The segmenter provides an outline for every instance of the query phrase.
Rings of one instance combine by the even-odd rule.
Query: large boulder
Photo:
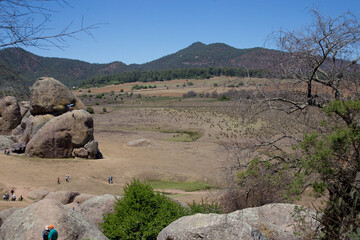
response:
[[[17,101],[15,97],[9,96],[0,99],[0,132],[3,134],[7,134],[11,133],[12,129],[14,129],[19,125],[21,121],[21,117],[20,108]]]
[[[88,154],[88,158],[96,159],[97,157],[97,155],[99,151],[98,146],[98,142],[93,140],[88,143],[84,145],[84,148],[87,150]]]
[[[78,148],[93,140],[93,120],[91,114],[83,110],[74,110],[66,113],[54,118],[41,127],[31,139],[28,143],[26,149],[25,155],[49,158],[63,158],[72,157],[73,148]]]
[[[59,191],[57,192],[51,192],[44,198],[47,199],[52,199],[58,201],[63,204],[68,204],[74,201],[75,197],[81,194],[77,192],[67,191]]]
[[[35,115],[37,116],[30,115],[29,118],[28,116],[24,122],[23,120],[21,125],[25,124],[25,128],[19,139],[19,142],[23,142],[23,143],[27,144],[36,133],[39,129],[52,119],[54,118],[54,116],[50,114],[47,114],[43,115]]]
[[[34,84],[31,89],[31,99],[30,103],[31,107],[30,110],[32,115],[45,114],[49,114],[58,115],[64,113],[69,110],[68,105],[73,104],[72,109],[84,109],[84,104],[76,97],[73,94],[65,85],[53,78],[49,77],[42,77],[37,80]]]
[[[160,232],[157,239],[162,240],[170,239],[174,240],[187,239],[234,239],[253,240],[255,235],[259,239],[275,239],[279,240],[292,239],[302,239],[303,236],[294,235],[295,226],[298,224],[306,224],[309,231],[313,231],[320,225],[315,219],[316,212],[307,208],[304,222],[298,223],[294,220],[293,216],[295,205],[289,204],[269,204],[264,206],[255,208],[249,208],[233,212],[229,214],[197,214],[180,218],[172,223]]]
[[[81,193],[81,194],[75,197],[74,201],[75,203],[79,202],[80,204],[92,198],[96,197],[96,195],[89,194],[83,193]]]
[[[115,205],[116,199],[113,195],[106,194],[104,195],[98,196],[90,199],[80,204],[80,213],[90,222],[98,226],[99,223],[103,222],[103,215],[109,213],[113,213]]]
[[[211,214],[195,214],[195,215],[183,217],[173,222],[160,232],[157,238],[159,240],[166,240],[170,239],[172,240],[195,239],[193,240],[202,239],[215,239],[238,240],[238,239],[245,240],[254,240],[251,236],[252,227],[248,224],[242,221],[229,221],[225,215]]]
[[[14,212],[8,217],[5,220],[0,229],[0,240],[27,240],[40,239],[42,231],[45,225],[54,225],[59,234],[59,240],[73,240],[88,239],[105,240],[107,239],[96,226],[89,222],[78,212],[68,208],[56,200],[50,199],[44,199],[25,208]]]
[[[14,143],[14,142],[11,138],[6,136],[0,135],[0,151],[2,151],[6,148],[10,148]]]
[[[7,217],[8,217],[15,211],[19,209],[20,208],[18,208],[12,207],[14,208],[10,208],[0,211],[0,228],[1,226]]]
[[[26,197],[32,200],[38,201],[41,200],[46,197],[49,193],[49,191],[41,189],[35,189],[27,193]]]

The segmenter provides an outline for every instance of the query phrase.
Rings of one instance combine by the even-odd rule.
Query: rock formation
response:
[[[49,193],[47,190],[39,189],[35,189],[33,190],[28,193],[27,193],[26,197],[32,200],[39,201],[37,200],[41,200],[46,197]]]
[[[20,124],[21,120],[21,115],[20,108],[17,101],[15,97],[9,96],[0,99],[0,133],[5,134],[7,134],[11,132],[16,126]]]
[[[9,140],[2,138],[0,144],[1,148],[12,146],[12,149],[19,153],[25,152],[28,156],[48,158],[67,158],[71,157],[92,158],[100,158],[101,154],[98,149],[98,143],[94,141],[93,130],[93,120],[91,115],[84,110],[84,104],[64,85],[53,78],[47,77],[37,79],[31,89],[31,98],[30,102],[21,102],[20,106],[14,97],[6,97],[0,100],[0,130],[4,134],[12,134]]]
[[[99,223],[103,222],[103,215],[105,214],[114,212],[114,208],[116,200],[116,198],[112,195],[106,194],[104,195],[98,196],[90,199],[84,202],[80,205],[80,213],[90,222],[98,226]]]
[[[30,205],[26,208],[14,211],[11,215],[6,218],[0,229],[0,240],[18,240],[22,239],[29,240],[41,238],[41,233],[45,225],[53,224],[59,233],[59,240],[64,239],[70,240],[89,239],[105,240],[107,239],[99,229],[91,223],[86,220],[80,213],[66,207],[61,203],[52,199],[45,199]]]
[[[40,128],[27,144],[25,153],[29,156],[33,156],[49,158],[67,158],[73,156],[73,150],[76,148],[80,148],[90,141],[93,141],[93,120],[91,114],[83,110],[74,110],[66,113],[54,118],[48,122],[41,128]]]
[[[15,211],[19,209],[20,208],[16,208],[15,207],[11,208],[0,211],[0,227],[1,227],[3,223],[6,219],[8,217]]]
[[[57,192],[52,192],[48,194],[45,198],[46,199],[52,199],[57,201],[63,204],[68,204],[74,201],[75,197],[81,194],[77,192],[65,191],[59,191]]]
[[[6,148],[10,148],[14,143],[14,142],[10,137],[6,136],[0,135],[0,150],[2,151]]]
[[[255,236],[259,239],[275,239],[279,240],[292,239],[302,239],[303,236],[298,236],[294,234],[294,226],[297,224],[291,214],[294,210],[295,205],[289,204],[269,204],[264,206],[255,208],[249,208],[233,212],[229,214],[197,214],[180,218],[172,223],[160,232],[157,239],[162,240],[170,239],[174,240],[187,239],[226,239],[230,240],[234,239],[253,240]],[[309,210],[309,216],[305,218],[305,222],[309,230],[315,230],[319,223],[314,220],[315,215],[315,211]]]
[[[68,110],[67,105],[73,104],[72,109],[84,109],[84,106],[80,100],[72,94],[72,92],[64,85],[58,81],[53,78],[48,77],[44,77],[38,79],[34,84],[31,89],[31,93],[30,110],[32,115],[44,114],[48,114],[58,115],[64,113]]]

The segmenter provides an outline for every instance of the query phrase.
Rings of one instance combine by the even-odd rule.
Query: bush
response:
[[[212,213],[222,214],[224,212],[218,203],[211,202],[213,203],[209,203],[205,202],[202,198],[201,203],[196,203],[194,200],[192,204],[189,204],[189,206],[191,210],[191,214],[201,213],[205,214]]]
[[[197,96],[196,92],[192,91],[190,91],[188,92],[183,94],[183,98],[192,98]]]
[[[190,212],[165,196],[153,191],[152,187],[146,183],[142,183],[138,180],[133,180],[132,182],[124,187],[124,197],[117,201],[115,207],[115,213],[104,215],[104,223],[101,224],[104,234],[110,239],[156,239],[160,231],[172,222],[181,217],[189,214]]]
[[[103,107],[103,112],[106,113],[107,112],[107,108],[105,107]]]
[[[88,112],[91,114],[94,114],[94,109],[91,107],[87,107],[86,110]]]
[[[221,98],[217,99],[220,101],[229,101],[230,99],[230,98],[224,95],[222,95]]]

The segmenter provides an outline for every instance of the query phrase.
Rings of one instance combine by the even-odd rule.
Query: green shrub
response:
[[[221,98],[217,99],[220,101],[229,101],[230,99],[230,98],[224,95],[222,95]]]
[[[95,102],[95,105],[99,105],[99,102]]]
[[[201,203],[196,203],[194,200],[192,204],[189,204],[190,210],[191,208],[191,214],[201,213],[205,214],[212,213],[222,214],[224,212],[218,203],[211,202],[213,203],[208,203],[206,202],[202,199]]]
[[[94,109],[91,107],[87,107],[86,110],[88,112],[91,114],[94,114]]]
[[[107,108],[105,107],[103,107],[103,112],[106,113],[107,112]]]
[[[104,234],[110,239],[156,239],[160,231],[172,222],[181,217],[189,214],[189,211],[185,209],[165,196],[153,191],[152,187],[146,183],[142,183],[138,180],[133,180],[132,182],[124,187],[124,197],[117,201],[115,207],[115,213],[104,215],[104,223],[101,224]]]

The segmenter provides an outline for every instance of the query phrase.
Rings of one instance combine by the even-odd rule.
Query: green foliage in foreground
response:
[[[184,208],[166,196],[154,191],[149,184],[143,183],[138,180],[133,180],[132,182],[124,187],[124,197],[118,200],[115,206],[115,213],[104,215],[104,223],[101,224],[104,234],[110,239],[156,239],[160,231],[172,222],[181,217],[184,216],[196,213],[222,212],[220,208],[217,204],[208,204],[204,202],[198,204],[194,203],[190,205],[191,210]]]
[[[328,201],[320,221],[323,226],[321,230],[321,239],[348,239],[343,236],[358,236],[360,232],[360,187],[358,183],[358,175],[360,168],[360,100],[353,100],[343,101],[337,100],[331,102],[323,109],[329,116],[328,122],[324,123],[322,131],[305,134],[300,144],[293,148],[294,153],[284,153],[279,156],[273,156],[267,160],[262,160],[256,159],[251,162],[247,170],[238,174],[239,183],[242,188],[252,180],[261,179],[266,179],[271,184],[271,188],[285,189],[284,194],[288,199],[293,199],[300,195],[304,189],[311,184],[316,197],[326,196]]]
[[[117,202],[115,208],[115,213],[106,215],[104,218],[104,222],[101,226],[106,236],[110,239],[155,239],[160,231],[172,222],[181,217],[189,214],[188,210],[185,209],[165,196],[153,191],[150,185],[142,183],[137,180],[133,180],[132,182],[124,187],[124,197]]]

